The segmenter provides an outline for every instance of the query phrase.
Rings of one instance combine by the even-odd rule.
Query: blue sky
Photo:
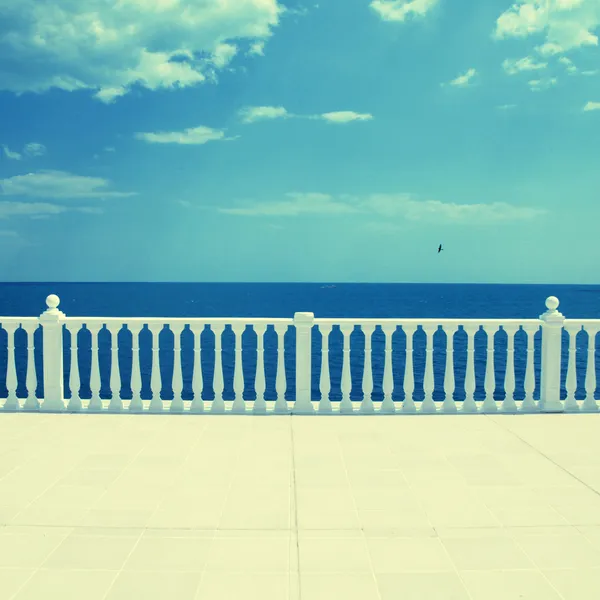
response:
[[[598,283],[600,196],[600,0],[328,0],[317,3],[291,0],[53,0],[4,0],[0,6],[0,279],[6,281],[240,281]]]

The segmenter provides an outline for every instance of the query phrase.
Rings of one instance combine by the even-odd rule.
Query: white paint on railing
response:
[[[581,408],[583,411],[590,412],[598,412],[598,406],[594,396],[597,385],[595,356],[596,352],[596,335],[598,331],[598,327],[588,326],[587,332],[588,336],[588,347],[586,368],[585,381],[585,388],[586,396]]]
[[[383,380],[382,384],[384,396],[381,408],[381,412],[387,414],[392,414],[396,412],[395,404],[392,398],[394,390],[393,368],[392,355],[392,337],[397,327],[394,325],[382,325],[382,329],[385,335],[385,346],[384,369]]]
[[[276,393],[277,397],[274,409],[275,413],[288,413],[288,406],[285,398],[286,384],[286,378],[284,356],[284,336],[288,329],[288,325],[286,324],[276,323],[275,328],[278,337],[277,356],[276,387]]]
[[[463,327],[467,335],[467,362],[464,387],[465,389],[465,400],[463,401],[462,412],[467,413],[474,413],[478,412],[478,408],[474,399],[475,385],[475,363],[474,340],[475,334],[479,328],[479,326],[473,324],[470,324]]]
[[[81,323],[74,321],[70,321],[66,327],[69,332],[71,337],[70,354],[70,372],[68,384],[71,393],[71,397],[66,410],[77,412],[82,410],[82,403],[80,397],[80,374],[78,356],[78,333],[81,327]]]
[[[332,413],[332,404],[330,399],[331,387],[329,361],[329,336],[331,332],[331,324],[324,324],[318,327],[322,335],[322,353],[321,360],[320,383],[321,398],[320,400],[318,409],[320,413]]]
[[[375,327],[370,324],[363,327],[363,331],[365,340],[365,344],[364,367],[362,381],[362,387],[364,396],[361,404],[360,413],[371,414],[375,412],[374,405],[372,397],[373,387],[372,356],[372,337]]]
[[[16,331],[19,327],[19,323],[15,322],[3,324],[3,326],[8,335],[7,356],[7,366],[6,387],[8,391],[8,396],[4,406],[5,409],[10,410],[17,410],[19,407],[19,402],[16,394],[18,382],[17,383],[15,344],[15,335]]]
[[[141,323],[128,323],[127,326],[132,335],[132,365],[131,384],[132,398],[128,409],[132,412],[141,412],[143,409],[143,405],[141,397],[142,384],[139,349],[139,337],[143,327]]]
[[[28,321],[22,325],[27,334],[27,353],[26,382],[27,396],[22,409],[29,410],[38,410],[40,405],[36,397],[37,381],[37,373],[35,365],[35,355],[34,334],[38,327],[38,323],[33,321]]]
[[[350,355],[350,336],[353,331],[354,327],[353,325],[346,323],[340,326],[340,329],[343,335],[342,348],[342,366],[341,385],[340,385],[342,396],[340,407],[340,413],[349,414],[353,413],[353,406],[350,397],[352,381],[351,380]]]
[[[242,323],[236,323],[231,327],[235,335],[235,349],[233,385],[235,398],[231,410],[234,413],[244,414],[246,410],[245,402],[243,398],[244,386],[242,359],[242,335],[245,329],[245,325]]]
[[[539,316],[542,323],[542,371],[544,375],[541,381],[540,407],[545,412],[561,412],[565,409],[560,398],[562,328],[565,320],[564,316],[558,311],[559,301],[556,297],[550,296],[546,301],[547,311]]]
[[[423,328],[426,335],[425,365],[423,386],[424,394],[424,398],[421,404],[421,412],[426,413],[433,413],[437,412],[437,407],[433,399],[434,383],[433,352],[433,334],[438,328],[432,325],[428,325]]]
[[[112,327],[108,327],[111,339],[110,383],[111,397],[108,410],[112,412],[121,412],[123,408],[123,405],[121,397],[121,379],[119,363],[118,339],[118,335],[121,329],[121,325],[111,323]]]
[[[402,326],[406,336],[406,353],[403,387],[405,396],[402,407],[402,411],[406,413],[416,413],[416,407],[413,396],[415,386],[414,381],[413,348],[413,338],[416,328],[416,324],[413,326]]]
[[[99,352],[98,354],[99,344],[98,336],[100,331],[103,327],[101,323],[96,322],[89,325],[86,325],[91,334],[91,359],[90,382],[89,384],[92,396],[88,406],[88,411],[102,411],[103,405],[100,396],[101,380],[100,375]]]
[[[196,326],[190,325],[191,330],[197,343],[193,345],[192,376],[192,385],[193,399],[190,408],[190,412],[195,413],[204,413],[204,403],[202,397],[203,387],[202,358],[202,349],[201,336],[204,329],[204,322]]]
[[[494,394],[496,387],[496,378],[494,360],[495,362],[495,337],[497,330],[490,325],[484,328],[487,336],[486,357],[486,364],[484,384],[485,398],[481,408],[483,412],[490,413],[494,413],[498,411],[497,405],[494,398]]]
[[[149,411],[155,413],[161,413],[164,409],[164,405],[161,398],[162,384],[162,379],[160,367],[159,336],[164,327],[163,323],[154,323],[149,327],[152,337],[152,349],[150,385],[151,391],[151,399],[149,407]]]
[[[254,326],[257,338],[257,355],[256,364],[255,383],[254,385],[256,396],[253,408],[253,412],[256,414],[265,414],[267,411],[267,407],[265,398],[266,386],[265,366],[264,347],[264,338],[266,331],[266,325],[262,323]]]
[[[539,326],[525,325],[524,328],[527,334],[527,351],[525,378],[524,385],[525,397],[521,405],[521,411],[526,412],[534,412],[538,410],[538,407],[534,399],[535,383],[534,356],[534,339],[535,333],[539,330]]]
[[[502,404],[502,411],[506,413],[513,413],[518,411],[514,396],[516,384],[515,379],[515,359],[514,346],[515,336],[518,328],[514,326],[507,326],[505,329],[507,336],[507,356],[505,378],[504,382],[505,398]]]
[[[579,406],[576,397],[577,384],[576,367],[576,349],[577,333],[582,329],[576,325],[571,326],[566,326],[565,329],[569,335],[568,354],[568,360],[566,384],[566,388],[567,396],[564,405],[564,410],[568,412],[579,412]]]
[[[446,359],[444,377],[444,386],[445,398],[443,402],[442,409],[444,413],[456,413],[458,410],[454,399],[455,385],[454,362],[454,341],[455,327],[448,326],[446,330]]]
[[[184,405],[182,397],[183,391],[183,378],[181,358],[181,336],[184,329],[184,325],[180,323],[173,325],[169,325],[174,337],[174,357],[172,382],[173,400],[171,401],[170,410],[172,412],[184,412]]]

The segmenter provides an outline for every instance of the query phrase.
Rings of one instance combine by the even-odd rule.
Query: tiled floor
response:
[[[597,600],[600,596],[600,415],[572,415],[298,416],[61,415],[0,413],[0,599],[5,600],[252,600]]]

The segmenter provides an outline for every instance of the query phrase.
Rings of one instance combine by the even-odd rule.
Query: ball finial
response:
[[[46,303],[49,309],[53,309],[57,308],[60,303],[60,299],[57,295],[53,294],[50,294],[46,299]]]
[[[548,309],[552,311],[556,310],[559,306],[559,302],[558,298],[554,296],[551,296],[546,299],[545,304]]]

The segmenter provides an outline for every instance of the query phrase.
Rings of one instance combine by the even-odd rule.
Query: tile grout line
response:
[[[290,562],[291,562],[294,540],[295,542],[295,565],[289,565],[290,568],[288,580],[289,589],[288,590],[289,600],[301,600],[302,596],[301,589],[300,562],[299,541],[298,516],[297,488],[296,481],[295,446],[294,440],[293,417],[293,413],[289,414],[290,431],[291,453],[291,476],[292,492],[290,495],[290,500],[292,507],[293,519],[290,543]],[[296,566],[296,573],[297,581],[293,591],[296,598],[292,598],[293,574],[292,566]]]

